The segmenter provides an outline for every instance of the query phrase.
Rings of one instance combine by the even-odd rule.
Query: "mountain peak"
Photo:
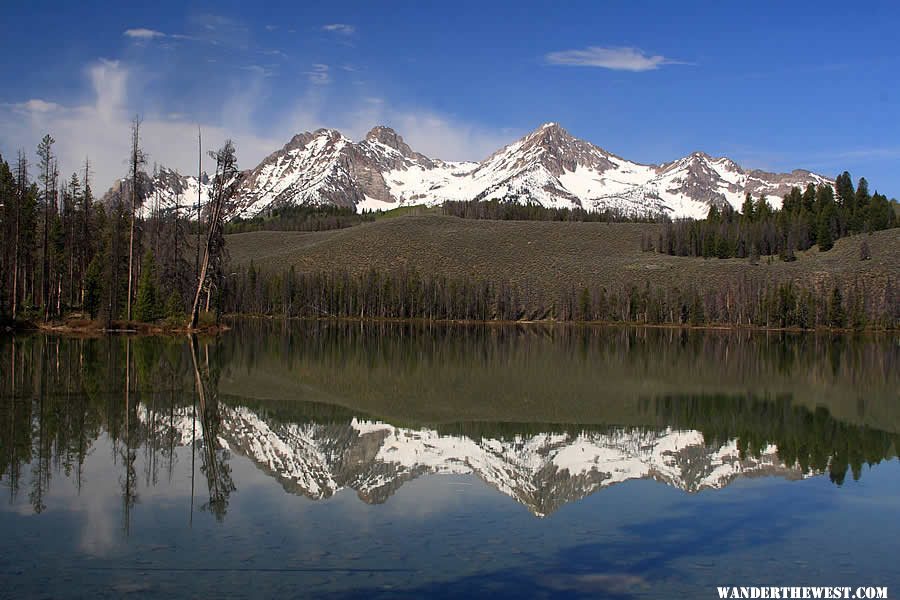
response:
[[[411,149],[397,132],[388,126],[379,125],[374,127],[366,134],[365,139],[369,141],[378,142],[399,151],[405,155],[412,153]]]
[[[569,133],[558,123],[554,122],[548,122],[543,124],[531,133],[529,137],[536,137],[540,136],[547,137],[560,136],[571,137]]]

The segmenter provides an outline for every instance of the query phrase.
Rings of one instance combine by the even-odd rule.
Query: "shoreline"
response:
[[[822,327],[807,329],[795,327],[781,327],[740,324],[720,324],[714,323],[698,325],[671,323],[652,323],[592,320],[591,321],[546,319],[528,320],[468,320],[370,317],[288,317],[258,314],[228,314],[225,319],[249,319],[295,321],[313,321],[359,323],[409,324],[452,326],[493,326],[504,327],[521,325],[609,327],[626,327],[642,329],[668,329],[691,330],[726,331],[774,332],[793,333],[828,333],[843,334],[866,333],[882,333],[891,334],[900,333],[900,329],[867,327],[862,329]]]
[[[67,321],[34,322],[30,321],[5,324],[0,332],[12,335],[19,333],[46,333],[88,337],[97,337],[109,335],[125,335],[151,337],[158,336],[173,337],[185,335],[214,335],[225,332],[231,329],[230,324],[224,323],[205,325],[192,329],[181,325],[175,326],[160,322],[154,323],[127,321],[113,321],[110,327],[106,327],[104,322],[79,319]]]
[[[464,320],[408,318],[358,317],[288,317],[259,314],[230,314],[224,316],[224,322],[191,329],[181,326],[173,326],[162,323],[115,321],[110,328],[103,326],[102,322],[83,320],[40,322],[22,322],[4,325],[0,333],[10,334],[39,332],[72,335],[95,336],[114,335],[152,336],[215,335],[232,330],[230,322],[243,319],[250,320],[322,322],[372,324],[406,324],[468,327],[475,326],[497,327],[528,326],[623,327],[641,329],[659,329],[713,331],[735,331],[777,333],[880,334],[897,334],[899,329],[866,327],[862,329],[821,327],[810,329],[791,327],[787,328],[746,324],[718,324],[714,323],[699,325],[671,323],[651,323],[612,321],[594,321],[542,319],[537,320]]]

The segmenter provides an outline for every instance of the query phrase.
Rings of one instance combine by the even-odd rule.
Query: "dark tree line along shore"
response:
[[[231,274],[221,299],[221,309],[230,313],[260,314],[290,317],[319,317],[483,321],[543,320],[616,322],[655,325],[724,325],[811,329],[819,328],[892,329],[900,327],[900,299],[890,278],[875,282],[857,281],[847,285],[804,287],[791,283],[759,282],[746,278],[716,288],[640,286],[624,284],[614,290],[603,287],[566,288],[549,298],[512,282],[463,279],[421,274],[415,271],[383,272],[372,270],[360,275],[343,272],[297,272],[292,268],[279,274],[263,273],[252,264]]]

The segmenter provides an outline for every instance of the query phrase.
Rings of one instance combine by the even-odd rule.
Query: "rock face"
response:
[[[328,498],[343,488],[352,488],[365,503],[384,503],[406,482],[427,474],[474,474],[489,485],[526,506],[536,516],[546,516],[564,505],[618,483],[635,479],[651,479],[690,493],[725,487],[740,476],[774,475],[796,480],[803,476],[799,468],[785,467],[778,458],[775,446],[768,446],[759,457],[742,456],[735,441],[717,446],[706,445],[701,432],[666,429],[655,431],[621,428],[577,433],[545,433],[498,438],[471,438],[464,435],[444,435],[429,429],[408,429],[383,423],[355,420],[341,424],[292,423],[270,420],[245,407],[221,407],[219,437],[232,450],[249,458],[262,470],[279,481],[286,491],[316,500]],[[187,410],[176,421],[176,437],[183,445],[203,438],[199,420],[194,428]]]
[[[556,123],[547,123],[480,162],[448,162],[427,157],[413,150],[396,131],[384,126],[374,127],[361,142],[353,142],[334,129],[321,129],[295,135],[286,145],[243,174],[229,216],[250,217],[284,205],[317,205],[328,204],[357,209],[386,209],[413,204],[436,205],[448,200],[496,199],[554,207],[579,207],[589,210],[615,210],[630,214],[663,213],[673,217],[704,217],[711,205],[740,207],[747,190],[756,196],[765,193],[776,206],[791,187],[828,182],[824,177],[800,169],[786,175],[744,169],[728,158],[714,158],[701,152],[661,165],[647,165],[628,161],[586,141],[575,138]],[[174,198],[181,189],[186,197],[197,190],[196,178],[179,176],[164,169],[152,180],[154,189],[167,190],[162,196]]]

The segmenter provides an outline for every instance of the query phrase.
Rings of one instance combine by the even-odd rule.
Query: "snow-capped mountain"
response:
[[[740,206],[745,192],[768,195],[776,205],[791,187],[828,181],[823,177],[806,171],[778,174],[743,169],[728,158],[714,158],[699,152],[661,166],[634,163],[571,135],[556,123],[548,123],[479,162],[449,162],[429,158],[412,150],[394,130],[381,126],[372,129],[361,142],[355,143],[334,130],[323,129],[295,136],[284,148],[268,157],[245,178],[238,192],[237,215],[250,216],[279,205],[301,203],[330,203],[359,209],[390,208],[406,204],[439,204],[448,200],[501,199],[536,203],[551,207],[582,207],[589,210],[616,209],[630,213],[662,212],[674,216],[704,217],[711,204]]]
[[[141,217],[146,218],[158,210],[162,213],[169,213],[177,208],[182,216],[196,220],[196,215],[199,187],[200,201],[204,207],[208,202],[212,184],[204,172],[200,179],[191,175],[186,176],[165,167],[155,169],[153,176],[141,173],[139,177],[143,199],[138,211]],[[100,200],[108,206],[118,200],[120,194],[126,205],[131,205],[130,188],[126,179],[121,179],[114,182],[112,186]]]
[[[302,204],[329,204],[358,209],[388,209],[411,204],[436,205],[449,200],[498,199],[556,207],[580,207],[590,210],[615,209],[629,214],[663,213],[673,217],[704,217],[711,205],[739,207],[747,190],[756,196],[765,193],[776,207],[790,187],[829,181],[823,177],[801,169],[785,175],[744,169],[727,158],[714,158],[701,152],[661,165],[635,163],[573,136],[556,123],[547,123],[480,162],[450,162],[429,158],[413,150],[396,131],[384,126],[375,127],[360,142],[353,142],[338,131],[327,128],[295,135],[286,145],[243,174],[229,216],[250,217],[280,206]],[[164,169],[151,181],[165,199],[175,198],[179,189],[197,191],[196,177],[181,177]]]
[[[489,485],[526,506],[535,515],[544,516],[571,502],[614,484],[635,479],[651,479],[690,492],[723,488],[740,476],[775,475],[799,480],[803,475],[799,468],[783,466],[777,455],[777,448],[771,444],[759,457],[741,457],[735,441],[717,447],[706,446],[701,432],[669,429],[654,431],[632,428],[614,428],[602,432],[544,433],[503,438],[472,438],[462,435],[444,435],[430,429],[409,429],[378,422],[354,420],[344,424],[286,423],[270,420],[246,408],[220,406],[219,443],[250,459],[261,469],[273,477],[289,492],[318,500],[328,498],[343,488],[351,488],[367,503],[383,503],[405,482],[427,474],[475,474]],[[186,412],[175,422],[179,444],[202,439],[202,425]]]

